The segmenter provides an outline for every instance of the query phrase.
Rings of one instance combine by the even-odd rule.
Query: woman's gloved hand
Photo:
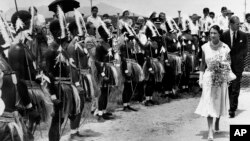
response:
[[[199,78],[199,85],[202,89],[203,85],[203,78],[204,72],[200,71]]]

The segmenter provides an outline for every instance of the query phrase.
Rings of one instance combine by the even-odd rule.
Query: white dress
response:
[[[222,85],[218,87],[212,86],[212,80],[211,76],[212,72],[207,69],[206,69],[204,75],[203,74],[202,89],[202,94],[200,100],[200,101],[196,110],[195,113],[205,117],[209,117],[208,116],[213,117],[228,116],[229,102],[228,85],[226,80],[223,84]],[[204,51],[205,57],[205,61],[208,69],[211,61],[215,58],[219,56],[223,57],[222,58],[222,61],[228,61],[228,57],[230,50],[230,48],[225,44],[221,42],[220,46],[217,51],[211,48],[210,41],[202,46],[202,50]]]

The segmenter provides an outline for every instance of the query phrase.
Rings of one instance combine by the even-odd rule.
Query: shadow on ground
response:
[[[80,138],[76,137],[74,139],[70,139],[70,138],[69,134],[68,137],[64,139],[61,140],[64,141],[83,141],[87,138],[94,137],[98,137],[102,135],[101,133],[93,131],[94,130],[86,129],[88,130],[83,130],[79,132],[85,136],[83,137],[78,137]]]
[[[214,133],[214,139],[219,138],[228,138],[229,134],[229,132],[227,131],[221,131],[218,133]],[[199,131],[201,132],[195,135],[197,136],[201,136],[201,140],[202,139],[206,140],[208,137],[208,131]]]
[[[247,110],[243,110],[239,109],[238,110],[237,109],[235,113],[236,115],[237,116],[238,116],[245,111]]]

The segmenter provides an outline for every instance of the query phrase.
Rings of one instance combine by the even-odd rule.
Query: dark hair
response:
[[[212,25],[214,26],[210,27],[209,32],[210,34],[211,29],[213,29],[218,30],[216,31],[220,34],[218,35],[222,35],[223,31],[223,29],[222,31],[218,25]]]
[[[166,14],[162,12],[160,13],[159,14],[158,18],[161,22],[165,20],[160,16],[163,15],[165,17]]]
[[[161,12],[160,11],[159,16],[162,15],[167,15],[163,12]]]
[[[225,6],[221,8],[221,11],[227,10],[227,6],[226,8]]]
[[[157,14],[158,13],[154,12],[150,15],[149,19],[151,19],[151,20],[155,18],[158,18],[156,16]]]
[[[229,20],[230,25],[231,24],[234,24],[236,19],[240,20],[238,19],[240,18],[236,16],[232,16]]]
[[[94,11],[92,10],[97,9],[98,11],[98,7],[96,6],[92,6],[91,11]]]
[[[248,13],[245,15],[245,19],[248,19],[246,18],[250,17],[250,13]]]
[[[89,30],[91,25],[94,23],[91,22],[87,22],[86,25],[86,29]]]
[[[109,37],[109,36],[105,30],[103,26],[99,26],[97,30],[102,39],[107,42]]]
[[[51,22],[49,28],[51,33],[54,38],[57,38],[60,31],[61,31],[60,24],[59,20],[55,20]]]
[[[69,25],[68,27],[70,32],[71,32],[72,35],[74,33],[74,29],[75,30],[78,28],[76,22],[77,21],[72,21]]]
[[[104,14],[103,17],[109,18],[110,16],[108,14]]]
[[[35,11],[37,12],[38,11],[36,7],[34,6],[33,6]],[[31,12],[31,7],[29,7],[28,11]]]
[[[13,25],[15,29],[16,25],[16,22],[18,18],[20,18],[24,24],[25,25],[24,28],[25,29],[29,28],[30,25],[29,24],[31,17],[31,15],[28,11],[22,10],[19,11],[14,13],[11,18],[11,22]]]
[[[207,12],[208,14],[209,12],[209,7],[208,9],[207,7],[203,9],[203,13]]]
[[[209,15],[215,15],[215,13],[214,12],[210,12]]]
[[[128,12],[129,13],[128,9],[127,11],[126,9],[122,14],[122,16],[125,16],[125,13]]]

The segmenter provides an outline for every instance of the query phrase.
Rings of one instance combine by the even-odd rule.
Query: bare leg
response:
[[[218,118],[216,118],[215,125],[215,131],[219,131],[219,125],[220,117]]]
[[[208,127],[208,139],[213,139],[213,118],[211,117],[207,117]]]

